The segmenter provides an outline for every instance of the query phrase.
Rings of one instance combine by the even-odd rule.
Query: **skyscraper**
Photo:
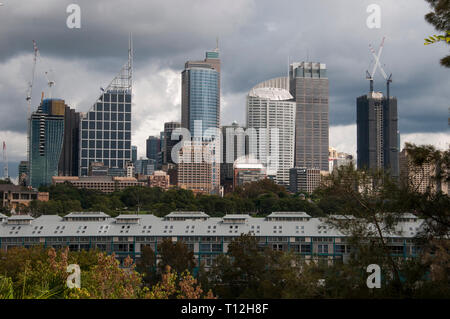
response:
[[[318,168],[323,171],[328,171],[329,124],[329,88],[326,65],[321,63],[303,62],[299,63],[292,63],[289,68],[289,85],[290,91],[296,102],[295,154],[295,167]]]
[[[81,120],[80,153],[80,163],[79,176],[87,176],[90,162],[103,162],[105,166],[111,168],[126,169],[126,163],[132,160],[131,147],[131,118],[132,96],[132,62],[131,45],[130,45],[128,62],[123,67],[119,73],[105,90],[102,89],[102,93],[88,113],[83,115]]]
[[[36,188],[40,186],[50,185],[52,182],[52,177],[58,175],[58,165],[63,147],[64,129],[64,123],[65,105],[64,100],[58,99],[44,99],[41,103],[36,112],[33,112],[30,118],[30,127],[29,164],[29,180],[32,187]]]
[[[247,97],[247,106],[246,110],[247,118],[247,128],[249,136],[249,153],[266,165],[267,169],[267,174],[269,178],[274,178],[278,184],[288,186],[289,184],[289,169],[294,166],[294,147],[295,125],[295,114],[296,104],[288,90],[278,88],[262,87],[252,88]],[[257,138],[253,137],[256,133]],[[253,144],[257,143],[256,148]]]
[[[58,170],[58,175],[63,176],[78,176],[79,154],[79,139],[80,131],[79,133],[80,123],[80,114],[73,109],[72,110],[69,106],[65,106],[64,125],[64,135],[63,146],[61,154],[59,161]]]
[[[232,190],[234,173],[233,170],[233,166],[236,159],[245,155],[246,153],[246,142],[245,127],[241,126],[236,122],[234,122],[230,125],[221,127],[222,135],[221,139],[222,161],[220,165],[220,175],[221,185],[223,185],[225,189],[225,192]]]
[[[399,174],[399,155],[398,134],[397,101],[395,97],[386,97],[380,92],[371,92],[357,98],[357,167],[360,169],[385,169],[389,171],[392,177],[398,178]]]
[[[137,161],[137,146],[132,145],[132,158],[131,162],[134,163]]]
[[[180,128],[181,124],[180,122],[168,122],[164,123],[164,130],[162,142],[162,162],[163,166],[165,164],[174,163],[171,155],[173,146],[177,144],[179,141],[179,139],[176,139],[172,140],[172,133],[176,128]]]
[[[161,146],[161,141],[159,137],[153,136],[149,136],[147,140],[146,141],[146,156],[149,160],[150,159],[157,161],[158,157],[158,153],[161,151],[160,144]]]
[[[182,73],[182,116],[181,127],[188,129],[194,136],[194,121],[201,121],[202,129],[201,134],[210,128],[214,128],[218,129],[220,124],[220,62],[218,49],[207,52],[205,60],[201,61],[186,61],[185,68]]]

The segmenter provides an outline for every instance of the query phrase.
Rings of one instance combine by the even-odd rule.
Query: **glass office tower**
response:
[[[35,188],[52,184],[52,176],[58,176],[58,165],[60,158],[63,145],[64,131],[64,124],[65,104],[64,100],[58,99],[44,99],[38,109],[38,110],[31,115],[30,122],[29,166],[29,177],[30,185]]]
[[[329,125],[329,86],[326,65],[321,63],[304,62],[298,63],[291,63],[289,70],[289,86],[290,92],[294,98],[297,106],[296,113],[295,146],[295,167],[318,168],[323,171],[328,171]]]
[[[126,163],[132,161],[131,133],[132,86],[132,72],[131,49],[129,55],[129,59],[120,72],[106,89],[101,94],[89,112],[83,115],[81,120],[80,151],[80,159],[79,176],[88,176],[89,164],[92,162],[101,162],[109,168],[126,169]]]
[[[218,48],[214,51],[206,52],[206,58],[202,61],[186,61],[185,68],[182,73],[182,121],[181,126],[190,130],[192,137],[194,134],[194,123],[201,123],[203,129],[198,134],[203,134],[207,129],[211,128],[218,129],[220,124],[220,62]]]

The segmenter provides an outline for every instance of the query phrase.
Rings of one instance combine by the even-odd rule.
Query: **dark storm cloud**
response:
[[[125,60],[129,32],[133,32],[136,69],[144,68],[150,64],[180,72],[187,59],[203,59],[205,49],[214,49],[216,36],[218,36],[222,62],[222,96],[230,102],[222,116],[222,120],[236,119],[244,123],[245,94],[258,82],[286,74],[288,55],[291,61],[313,60],[327,64],[330,83],[330,125],[355,124],[356,97],[367,92],[369,87],[364,74],[372,59],[368,49],[369,42],[377,48],[382,36],[387,35],[385,47],[381,60],[388,74],[393,72],[392,94],[398,97],[401,132],[446,132],[447,124],[450,79],[448,70],[439,66],[438,61],[448,50],[443,46],[423,46],[423,38],[436,32],[422,19],[428,10],[424,0],[346,1],[206,1],[136,1],[114,0],[78,1],[82,11],[81,30],[71,30],[66,27],[66,8],[72,1],[52,0],[34,1],[4,0],[5,6],[0,8],[0,65],[5,72],[11,69],[10,62],[16,57],[32,51],[31,40],[36,38],[43,57],[60,61],[60,72],[76,72],[74,65],[83,67],[86,72],[96,74],[79,74],[80,80],[73,79],[70,93],[60,92],[78,99],[76,103],[84,105],[84,111],[97,92],[89,91],[89,86],[99,87],[112,77]],[[24,72],[14,73],[15,79],[9,79],[13,75],[6,73],[0,74],[0,111],[8,110],[11,120],[1,124],[0,130],[25,131],[25,123],[19,109],[11,109],[11,105],[22,105],[31,63],[28,59],[27,66],[20,67]],[[369,29],[366,25],[366,7],[372,3],[380,4],[382,11],[382,29]],[[377,72],[376,88],[385,91],[384,82]]]

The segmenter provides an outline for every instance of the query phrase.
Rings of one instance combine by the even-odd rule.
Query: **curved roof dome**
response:
[[[293,96],[285,89],[279,88],[265,87],[263,88],[254,88],[249,92],[249,96],[252,97],[257,97],[265,99],[274,100],[289,100],[293,99]]]

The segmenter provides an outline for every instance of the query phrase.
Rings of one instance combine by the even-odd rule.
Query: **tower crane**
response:
[[[370,92],[373,92],[373,84],[375,72],[379,63],[379,59],[383,50],[385,37],[383,37],[378,51],[378,55],[376,55],[374,50],[372,46],[369,43],[369,47],[372,53],[375,58],[375,64],[370,74],[368,70],[366,72],[366,80],[367,78],[370,82]]]
[[[389,92],[390,86],[391,81],[392,83],[392,72],[388,77],[386,73],[380,63],[380,60],[381,50],[384,44],[384,38],[385,40],[384,36],[382,42],[378,55],[378,57],[375,53],[375,51],[371,45],[369,45],[371,52],[376,61],[374,69],[374,72],[377,65],[378,65],[380,71],[386,82],[387,90],[387,99],[389,103],[389,98],[390,90]],[[374,73],[373,71],[372,75],[372,77]]]

